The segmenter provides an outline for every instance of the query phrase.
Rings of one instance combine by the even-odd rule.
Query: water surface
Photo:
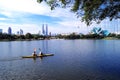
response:
[[[118,40],[42,40],[38,41],[18,41],[4,42],[0,42],[0,55],[1,53],[0,60],[0,79],[3,80],[120,80],[120,41]],[[27,55],[31,55],[33,51],[34,48],[37,48],[37,54],[39,51],[38,49],[41,48],[44,53],[53,53],[54,55],[55,56],[34,59],[22,59],[21,56]]]

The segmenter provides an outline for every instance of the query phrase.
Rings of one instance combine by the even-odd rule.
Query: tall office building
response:
[[[48,25],[46,23],[46,36],[48,36]]]
[[[44,24],[42,26],[42,34],[45,35]]]
[[[0,33],[2,33],[2,29],[0,29]]]
[[[23,31],[24,30],[20,29],[20,35],[23,35]]]
[[[17,31],[17,35],[19,35],[19,33],[21,32]]]
[[[46,24],[45,26],[43,23],[42,28],[42,35],[47,36],[48,36],[48,25]],[[45,29],[44,30],[44,28],[45,28]]]
[[[8,29],[8,34],[12,35],[10,34],[12,34],[12,30],[10,26]]]
[[[43,23],[42,28],[42,33],[44,36],[48,36],[48,25],[46,24],[45,26]],[[45,28],[45,29],[44,30],[44,28]]]

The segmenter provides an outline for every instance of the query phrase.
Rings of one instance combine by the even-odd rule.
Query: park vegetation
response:
[[[52,36],[45,36],[37,34],[34,34],[28,33],[24,35],[16,35],[14,34],[12,35],[4,33],[0,33],[0,41],[16,41],[14,40],[20,41],[18,40],[22,41],[27,40],[27,41],[34,40],[38,40],[53,39],[120,39],[120,34],[117,34],[111,33],[107,36],[96,34],[85,34],[87,35],[83,34],[78,34],[72,33],[68,35],[63,35],[59,34]]]
[[[47,37],[42,35],[36,34],[27,33],[24,35],[18,35],[12,34],[12,35],[5,33],[0,33],[0,41],[6,40],[7,41],[21,40],[34,40],[45,39]]]
[[[85,34],[87,35],[83,34],[78,34],[72,33],[68,35],[60,35],[62,34],[56,35],[56,38],[63,39],[120,39],[120,34],[117,34],[111,33],[107,36],[102,35],[98,34]]]

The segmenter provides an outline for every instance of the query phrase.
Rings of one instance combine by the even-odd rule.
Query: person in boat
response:
[[[40,53],[39,51],[39,55],[43,55],[43,54],[40,48],[39,47]]]
[[[36,52],[36,48],[34,48],[34,51],[32,55],[35,56],[37,56]]]

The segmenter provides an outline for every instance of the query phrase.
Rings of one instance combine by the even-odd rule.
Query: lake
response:
[[[0,80],[120,80],[120,40],[66,40],[58,39],[54,39],[53,40],[49,40],[29,41],[16,41],[0,42],[0,68]],[[25,56],[30,55],[33,53],[34,48],[35,48],[37,49],[37,53],[39,53],[39,48],[41,48],[42,52],[47,53],[51,53],[55,55],[53,56],[45,57],[41,58],[31,59],[22,59],[21,56]]]

